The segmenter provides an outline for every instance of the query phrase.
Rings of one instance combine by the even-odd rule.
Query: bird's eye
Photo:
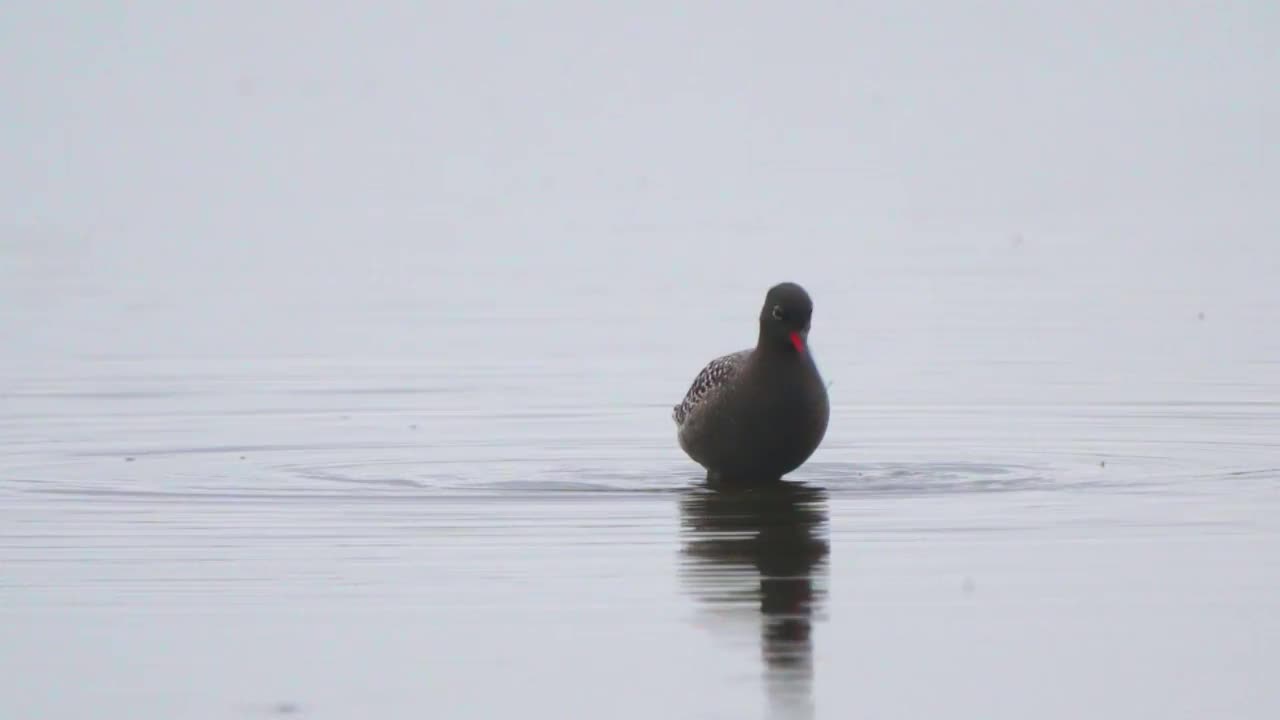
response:
[[[775,305],[772,309],[771,313],[773,318],[776,320],[782,320],[784,317],[784,311],[781,305]]]

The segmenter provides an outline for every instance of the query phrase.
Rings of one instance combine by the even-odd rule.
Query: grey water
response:
[[[0,138],[0,546],[0,718],[814,717],[1273,718],[1280,706],[1280,218],[1274,9],[1143,6],[947,9],[653,5],[643,13],[565,2],[537,9],[393,5],[358,11],[320,4],[289,12],[143,5],[129,12],[19,2],[2,30],[7,121]],[[710,490],[676,444],[670,410],[707,359],[751,345],[765,288],[783,279],[804,283],[816,302],[811,344],[833,400],[830,430],[820,451],[781,486],[748,491]]]

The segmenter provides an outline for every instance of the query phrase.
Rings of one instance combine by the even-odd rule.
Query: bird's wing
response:
[[[681,403],[673,408],[672,416],[677,425],[682,425],[693,409],[709,395],[729,382],[743,366],[751,351],[744,350],[717,358],[706,365],[696,377]]]

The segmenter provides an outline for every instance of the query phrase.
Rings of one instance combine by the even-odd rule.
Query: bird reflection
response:
[[[763,487],[739,488],[700,487],[683,497],[681,509],[685,559],[684,576],[692,592],[714,611],[749,610],[759,623],[767,690],[772,704],[786,708],[789,714],[812,714],[813,642],[813,620],[823,598],[829,545],[825,538],[827,521],[826,491],[800,484],[781,482]]]

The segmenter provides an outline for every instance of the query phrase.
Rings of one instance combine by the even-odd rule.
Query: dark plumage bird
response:
[[[829,419],[829,403],[825,387],[807,342],[813,308],[808,292],[795,283],[782,283],[769,289],[759,317],[759,333],[756,347],[714,359],[698,374],[683,401],[672,410],[682,449],[708,471],[708,480],[741,483],[763,482],[777,479],[804,463],[823,440]]]

